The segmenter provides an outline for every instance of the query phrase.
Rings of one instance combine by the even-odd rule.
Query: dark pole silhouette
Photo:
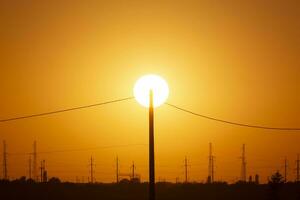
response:
[[[243,144],[242,149],[242,153],[241,160],[242,158],[241,173],[241,181],[246,182],[246,164],[245,149],[245,144]]]
[[[133,161],[132,166],[132,179],[136,178],[135,177],[135,165]]]
[[[284,182],[287,182],[287,170],[288,164],[287,163],[287,159],[285,156],[284,165]]]
[[[155,169],[154,150],[154,118],[153,99],[153,92],[154,91],[150,90],[149,95],[149,200],[155,200]]]
[[[28,159],[29,169],[29,179],[32,179],[32,168],[31,163],[32,165],[31,156],[30,154],[29,157],[29,161]]]
[[[210,183],[214,182],[214,157],[212,153],[212,143],[209,143],[209,163],[208,170],[209,168],[208,173],[208,178],[207,182]]]
[[[94,168],[93,170],[94,164],[94,160],[92,156],[91,155],[90,162],[90,170],[91,182],[89,183],[94,183]]]
[[[33,179],[36,181],[38,181],[37,161],[37,143],[38,142],[34,141],[33,146]]]
[[[116,160],[116,183],[119,183],[119,160],[117,155]]]
[[[188,166],[187,157],[185,157],[185,183],[189,182],[188,181]]]
[[[41,161],[40,170],[40,181],[42,184],[43,180],[43,161]]]
[[[296,167],[296,181],[299,182],[300,180],[300,165],[299,154],[297,154]]]

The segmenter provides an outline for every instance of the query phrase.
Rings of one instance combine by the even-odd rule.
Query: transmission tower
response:
[[[46,168],[45,160],[43,160],[43,182],[47,182],[48,180],[48,176]]]
[[[44,169],[43,165],[43,161],[41,161],[40,164],[40,181],[42,184],[43,180],[43,173]]]
[[[241,168],[241,181],[246,182],[246,164],[245,149],[245,144],[243,144],[242,148],[242,152],[241,161],[242,159]]]
[[[212,153],[212,143],[209,143],[209,157],[208,172],[208,178],[207,182],[210,183],[214,182],[214,157]]]
[[[188,183],[188,168],[189,166],[188,161],[186,156],[184,161],[185,175],[185,183]]]
[[[287,170],[288,166],[287,159],[285,156],[284,163],[284,182],[287,182]]]
[[[36,181],[38,181],[38,177],[37,166],[37,143],[38,142],[34,141],[33,146],[33,154],[32,152],[33,156],[33,179]]]
[[[90,178],[90,183],[94,183],[94,160],[92,156],[91,155],[90,162],[90,174],[91,180]]]
[[[32,165],[31,155],[29,155],[28,165],[29,164],[28,168],[29,166],[28,171],[29,169],[28,173],[29,171],[29,179],[32,179],[32,168],[31,163]]]
[[[135,169],[136,167],[134,161],[133,162],[131,167],[132,173],[131,174],[133,180],[135,177]]]
[[[6,142],[4,139],[3,144],[3,177],[6,181],[8,179],[7,164],[7,149]]]
[[[116,160],[116,183],[119,183],[119,160],[117,155]]]
[[[40,165],[40,182],[42,182],[42,181],[43,177],[42,179],[43,175],[43,163],[41,160]]]
[[[43,160],[41,161],[40,172],[40,182],[42,183],[43,182],[47,182],[47,178],[48,179],[46,167],[45,160]]]
[[[299,182],[300,180],[300,168],[299,170],[300,166],[300,159],[299,154],[297,154],[296,167],[296,181]]]

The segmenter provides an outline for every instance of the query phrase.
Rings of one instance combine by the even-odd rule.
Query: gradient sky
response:
[[[143,1],[139,0],[77,1],[34,1],[0,0],[0,89],[0,119],[95,103],[132,96],[134,83],[142,74],[155,73],[165,78],[169,84],[170,90],[169,102],[202,114],[237,122],[280,127],[300,127],[300,3],[296,1],[263,1],[259,0],[247,1]],[[264,182],[273,171],[283,169],[283,160],[286,155],[289,161],[288,178],[294,181],[296,156],[300,151],[300,132],[263,130],[237,127],[192,116],[164,105],[158,108],[155,114],[157,179],[162,178],[173,182],[177,176],[183,181],[183,160],[186,155],[190,162],[190,181],[204,181],[207,175],[208,143],[213,143],[216,160],[216,180],[233,181],[239,179],[241,164],[240,156],[242,143],[246,144],[248,175],[260,174]],[[100,107],[43,117],[10,122],[0,124],[0,140],[6,139],[9,153],[31,152],[33,140],[38,140],[38,151],[61,150],[104,146],[148,143],[147,110],[132,100]],[[75,176],[88,178],[88,159],[93,154],[96,164],[96,180],[107,182],[115,180],[114,165],[116,154],[120,159],[122,173],[128,173],[133,160],[143,180],[148,180],[148,146],[131,146],[79,152],[39,154],[38,159],[45,159],[49,176],[58,176],[65,180],[75,180]],[[28,155],[11,156],[8,163],[10,177],[28,176]]]

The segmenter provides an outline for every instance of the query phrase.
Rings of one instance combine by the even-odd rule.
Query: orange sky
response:
[[[187,108],[202,114],[238,122],[270,126],[300,127],[300,54],[300,4],[295,1],[265,1],[255,0],[248,3],[239,1],[128,1],[81,1],[0,1],[0,53],[1,58],[0,77],[0,119],[89,104],[131,96],[134,83],[140,76],[149,73],[155,73],[164,77],[169,83],[170,95],[168,102]],[[258,173],[262,176],[263,181],[276,169],[282,170],[284,155],[289,159],[289,179],[294,181],[296,153],[300,153],[300,132],[260,130],[232,126],[192,116],[164,105],[158,108],[155,113],[156,165],[157,179],[164,178],[173,182],[177,176],[183,181],[183,160],[186,155],[190,161],[190,180],[204,181],[207,175],[208,143],[213,142],[216,159],[216,180],[236,181],[240,174],[240,157],[242,144],[246,143],[248,175]],[[6,139],[9,153],[31,152],[33,140],[38,140],[38,151],[46,151],[129,144],[148,144],[147,110],[133,100],[100,107],[43,117],[4,123],[0,123],[0,140]],[[115,155],[119,155],[122,173],[129,173],[130,165],[134,160],[143,180],[147,180],[148,152],[147,146],[131,146],[90,151],[49,154],[40,154],[38,159],[46,159],[49,176],[58,176],[65,180],[73,180],[77,177],[88,176],[88,160],[91,155],[95,156],[97,181],[115,181],[114,168]],[[11,156],[8,163],[10,178],[28,174],[28,156]]]

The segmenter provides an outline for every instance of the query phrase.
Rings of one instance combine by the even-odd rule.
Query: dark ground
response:
[[[100,199],[109,200],[148,200],[147,192],[148,192],[146,183],[99,184],[86,184],[64,183],[36,183],[25,181],[14,181],[10,182],[6,181],[0,181],[0,199],[5,200],[16,199],[20,200],[24,199],[37,200],[90,200]],[[192,200],[196,199],[211,200],[266,200],[275,200],[279,199],[290,200],[300,200],[300,183],[289,183],[283,184],[277,187],[272,187],[268,184],[261,185],[245,183],[233,184],[229,185],[225,183],[203,184],[196,183],[184,184],[157,183],[157,200]]]

